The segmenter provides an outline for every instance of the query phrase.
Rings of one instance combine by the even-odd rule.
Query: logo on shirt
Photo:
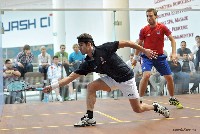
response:
[[[150,36],[150,34],[147,34],[147,36]]]
[[[160,31],[157,31],[157,34],[160,34]]]
[[[144,66],[143,69],[146,69]]]
[[[95,71],[97,68],[97,66],[95,66],[94,69]]]
[[[104,57],[100,57],[101,63],[103,64],[107,62],[102,58]]]
[[[128,96],[134,96],[134,94],[128,94]]]

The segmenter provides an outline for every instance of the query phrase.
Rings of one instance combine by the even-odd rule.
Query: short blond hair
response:
[[[46,51],[46,47],[45,46],[41,46],[40,49],[41,52],[44,48]]]
[[[75,47],[79,47],[79,45],[78,44],[74,44],[73,47],[74,48]]]

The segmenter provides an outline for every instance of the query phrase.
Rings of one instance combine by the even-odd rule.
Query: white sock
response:
[[[141,97],[140,96],[139,101],[143,101],[143,97]]]

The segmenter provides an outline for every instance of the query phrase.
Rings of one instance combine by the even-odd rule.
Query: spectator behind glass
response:
[[[188,73],[190,75],[190,79],[192,79],[194,84],[193,85],[191,89],[190,88],[191,93],[195,93],[197,87],[199,87],[200,79],[200,74],[196,73],[195,67],[193,62],[191,61],[189,61],[189,57],[188,54],[184,53],[183,55],[183,59],[184,58],[182,62],[180,62],[182,70],[182,72]],[[188,89],[186,93],[190,92],[189,91]]]
[[[193,47],[192,52],[195,58],[194,63],[195,63],[195,67],[196,71],[200,71],[197,69],[199,68],[200,58],[200,37],[198,34],[195,38],[196,43]]]
[[[186,41],[182,41],[180,45],[181,47],[182,48],[178,48],[177,51],[177,56],[179,60],[183,60],[183,53],[185,53],[189,54],[189,60],[193,60],[193,55],[190,49],[188,48],[186,48]]]
[[[29,45],[26,45],[23,47],[23,51],[18,53],[17,57],[16,61],[17,59],[17,63],[16,66],[20,73],[21,73],[21,77],[24,77],[24,74],[27,72],[33,72],[33,65],[31,64],[34,58],[34,56],[31,52],[30,47]]]
[[[131,54],[130,54],[129,58],[131,59],[127,61],[126,64],[132,69],[133,69],[134,74],[135,76],[135,80],[137,88],[138,92],[139,90],[139,84],[142,77],[142,73],[141,62],[140,64],[141,59],[139,58],[135,66],[133,65],[132,64],[133,59],[134,55],[133,53]]]
[[[73,47],[74,52],[71,53],[69,57],[69,62],[71,66],[70,67],[70,71],[72,72],[78,69],[81,63],[84,61],[85,57],[80,51],[79,49],[79,45],[78,44],[74,44]],[[73,83],[73,84],[72,88],[70,85],[69,90],[69,99],[67,100],[74,100],[75,96],[74,98],[74,92],[76,85],[75,83],[76,81],[71,82]]]
[[[39,70],[39,72],[44,73],[46,74],[47,72],[48,67],[51,65],[51,57],[46,51],[46,50],[45,46],[43,46],[39,49],[41,50],[41,54],[38,55]]]
[[[15,68],[14,68],[12,63],[11,60],[7,59],[5,62],[5,68],[3,70],[3,84],[5,92],[7,89],[6,89],[8,85],[11,81],[18,80],[18,79],[21,75],[21,73]],[[15,103],[19,103],[20,101],[19,97],[20,99],[21,97],[21,92],[12,92],[14,91],[10,92],[10,94],[12,97],[11,104]]]
[[[160,96],[164,95],[164,87],[166,83],[166,81],[163,75],[162,77],[159,72],[154,68],[156,67],[153,67],[151,73],[151,77],[150,75],[149,81],[151,84],[153,88],[153,91],[150,91],[150,95],[162,95]],[[158,87],[159,84],[159,89]],[[152,94],[155,93],[157,94]]]
[[[4,74],[3,72],[3,78],[12,77],[14,78],[22,76],[21,75],[21,73],[15,68],[14,68],[12,63],[10,59],[7,59],[5,62],[5,68],[3,70]]]
[[[180,93],[176,88],[175,91],[179,94],[184,94],[188,92],[189,88],[190,77],[189,74],[188,74],[184,72],[182,72],[181,66],[180,62],[182,61],[173,62],[172,59],[172,54],[170,54],[170,61],[169,59],[168,63],[172,72],[173,80],[174,78],[174,83],[181,82],[182,84],[177,88],[181,89]]]
[[[134,68],[132,64],[132,62],[134,55],[132,52],[129,56],[129,60],[127,61],[126,62],[126,63],[132,70]]]
[[[61,66],[57,63],[59,62],[58,57],[59,56],[55,56],[54,55],[52,64],[53,65],[49,66],[47,74],[49,79],[51,80],[51,84],[58,82],[61,78]],[[55,90],[56,96],[56,100],[62,102],[63,102],[63,99],[60,94],[59,89],[60,88],[56,88]]]
[[[61,44],[60,47],[60,51],[55,53],[55,56],[58,56],[59,62],[64,66],[67,77],[70,73],[69,72],[69,66],[68,57],[68,53],[66,52],[65,51],[66,48],[64,44]],[[63,74],[62,75],[63,77]]]
[[[74,52],[71,53],[69,57],[69,62],[72,66],[71,72],[72,71],[73,71],[77,69],[78,69],[78,68],[81,62],[82,63],[84,61],[85,57],[80,51],[79,49],[79,45],[78,44],[74,44],[73,47]]]

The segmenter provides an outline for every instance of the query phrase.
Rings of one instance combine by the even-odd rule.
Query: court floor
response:
[[[176,109],[175,107],[168,104],[169,96],[155,97],[144,97],[144,102],[150,104],[154,101],[158,101],[159,102],[170,110],[170,118],[165,118],[161,115],[158,114],[153,111],[138,114],[133,112],[131,108],[127,99],[123,98],[119,98],[118,100],[110,99],[97,99],[95,107],[94,116],[97,122],[97,126],[93,126],[78,128],[73,127],[73,124],[79,121],[81,117],[85,114],[86,109],[85,104],[85,100],[72,101],[68,101],[61,103],[57,102],[41,103],[11,104],[4,105],[3,113],[1,118],[0,127],[0,134],[80,134],[93,134],[91,133],[100,134],[162,134],[179,134],[186,133],[191,134],[196,133],[200,134],[200,94],[191,94],[189,95],[185,95],[175,96],[184,104],[184,109]]]

